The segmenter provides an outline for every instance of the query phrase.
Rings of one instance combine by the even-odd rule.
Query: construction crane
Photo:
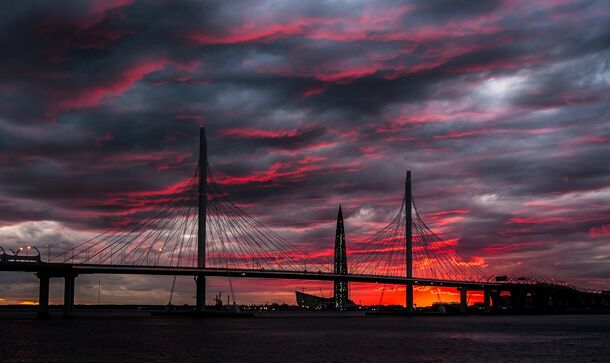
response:
[[[233,287],[232,283],[232,279],[230,277],[229,279],[229,283],[231,294],[233,297],[233,305],[236,312],[239,312],[239,305],[236,304],[236,298]]]
[[[437,300],[438,311],[442,313],[446,313],[446,306],[443,304],[442,303],[441,295],[440,293],[441,289],[437,287],[436,291],[438,302]]]
[[[176,280],[176,276],[173,276],[173,279],[170,291],[169,300],[167,305],[167,309],[170,310],[172,309],[172,302],[175,286]]]
[[[218,295],[216,295],[216,299],[215,304],[217,307],[222,307],[222,290],[221,292],[220,290]]]

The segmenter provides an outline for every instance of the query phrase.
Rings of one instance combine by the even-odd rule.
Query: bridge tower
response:
[[[347,265],[347,260],[344,224],[341,205],[338,212],[334,253],[334,268],[333,272],[336,274],[348,274]],[[345,280],[334,280],[334,297],[335,309],[342,310],[346,308],[348,299],[348,282]]]
[[[411,279],[413,276],[412,272],[413,268],[413,262],[412,247],[413,243],[412,234],[412,211],[411,176],[411,172],[409,169],[406,174],[405,187],[405,201],[406,221],[405,225],[406,245],[406,275],[407,279]],[[413,285],[410,280],[406,285],[406,307],[408,311],[413,311]]]
[[[198,227],[197,244],[198,248],[197,257],[197,268],[205,268],[205,256],[206,234],[206,213],[207,191],[207,142],[205,132],[205,127],[200,127],[199,164],[198,207]],[[196,277],[196,309],[200,311],[205,309],[206,285],[206,276],[201,274]]]

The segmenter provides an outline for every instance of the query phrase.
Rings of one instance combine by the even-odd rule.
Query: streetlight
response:
[[[164,248],[159,248],[158,250],[158,254],[156,264],[158,267],[160,259],[163,249]]]

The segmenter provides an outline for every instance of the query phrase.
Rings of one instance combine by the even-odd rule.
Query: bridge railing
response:
[[[40,251],[36,247],[28,246],[27,250],[33,249],[38,254],[34,255],[18,255],[24,249],[20,247],[17,251],[10,249],[8,250],[12,253],[8,253],[4,248],[0,247],[0,263],[42,263],[41,258]]]

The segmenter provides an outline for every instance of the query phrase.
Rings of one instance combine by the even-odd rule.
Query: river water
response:
[[[419,317],[391,316],[364,316],[360,314],[269,313],[251,318],[200,319],[167,317],[107,316],[83,316],[68,320],[53,318],[46,320],[6,315],[0,316],[0,362],[36,361],[45,362],[227,362],[232,361],[255,362],[397,362],[414,361],[439,362],[610,362],[610,315],[488,316],[441,316]]]

